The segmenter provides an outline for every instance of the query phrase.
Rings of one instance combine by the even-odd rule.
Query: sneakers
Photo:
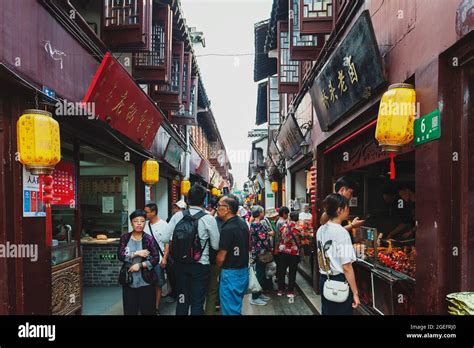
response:
[[[267,302],[264,301],[259,298],[255,299],[251,299],[250,301],[250,304],[253,305],[263,306],[267,305]]]
[[[295,296],[295,292],[294,291],[290,291],[287,293],[287,297],[290,298],[294,298]]]
[[[282,296],[284,295],[284,291],[282,290],[278,290],[277,292],[277,296],[281,297]]]
[[[270,301],[271,299],[270,297],[266,296],[263,294],[262,294],[257,298],[260,299],[266,302]]]

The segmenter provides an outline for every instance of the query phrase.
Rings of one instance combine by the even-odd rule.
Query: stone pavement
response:
[[[266,306],[256,306],[249,303],[251,295],[245,295],[242,312],[243,315],[313,315],[313,312],[299,293],[292,301],[285,296],[278,297],[275,291],[268,295],[271,299]],[[121,287],[114,287],[112,288],[86,288],[85,290],[83,315],[123,315],[121,292]],[[161,315],[175,315],[176,303],[168,303],[166,298],[163,298],[160,307]]]

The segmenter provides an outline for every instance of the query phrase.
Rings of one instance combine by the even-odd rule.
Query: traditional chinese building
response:
[[[473,42],[472,2],[460,0],[444,1],[434,6],[422,1],[401,2],[322,0],[275,0],[269,21],[257,24],[256,44],[266,55],[255,60],[255,81],[267,85],[267,97],[259,99],[259,103],[276,104],[263,115],[258,113],[256,118],[269,123],[268,176],[280,182],[276,205],[289,204],[304,193],[297,186],[307,180],[301,172],[313,164],[317,171],[316,188],[309,180],[305,187],[307,193],[315,189],[316,195],[313,216],[317,222],[322,211],[321,204],[326,195],[334,191],[334,182],[344,175],[358,183],[350,204],[351,217],[367,217],[364,229],[351,231],[356,244],[374,250],[374,241],[367,243],[367,236],[376,231],[384,238],[391,235],[396,219],[387,218],[387,197],[392,194],[400,206],[409,206],[413,234],[411,239],[379,245],[379,251],[390,260],[383,265],[376,255],[363,255],[354,265],[363,303],[361,312],[369,314],[447,314],[446,295],[451,292],[472,290],[474,275],[468,265],[472,257],[471,237],[474,232],[469,211],[471,184],[470,132],[472,125],[467,116],[472,110],[472,72]],[[375,138],[375,128],[382,95],[394,83],[403,83],[413,86],[416,92],[417,109],[414,142],[400,151],[391,167],[388,153],[382,152]],[[319,293],[319,278],[317,260],[312,260],[300,269]],[[411,198],[404,198],[402,186],[411,186]],[[401,259],[393,258],[393,250],[403,252]],[[304,153],[306,143],[310,144],[308,153]],[[311,196],[306,196],[306,203],[311,203]]]
[[[193,48],[193,36],[186,24],[178,1],[129,0],[125,1],[106,0],[96,1],[75,0],[6,1],[0,4],[0,147],[0,243],[32,244],[38,246],[38,260],[15,258],[0,258],[0,314],[81,314],[85,287],[116,285],[120,266],[116,258],[117,238],[129,230],[128,215],[149,201],[157,202],[159,216],[165,220],[171,212],[171,205],[181,198],[180,183],[186,174],[186,134],[188,129],[191,156],[189,174],[192,180],[204,184],[209,190],[213,187],[223,188],[233,186],[228,159],[200,74]],[[24,109],[48,110],[60,124],[62,157],[54,173],[53,240],[46,240],[45,221],[38,179],[24,169],[17,158],[16,123]],[[142,162],[151,157],[160,162],[160,181],[150,188],[141,179]],[[105,235],[108,239],[99,243],[96,235]]]

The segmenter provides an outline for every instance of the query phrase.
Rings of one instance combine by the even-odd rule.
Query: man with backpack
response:
[[[188,315],[190,310],[190,315],[204,315],[204,303],[206,298],[210,275],[209,248],[211,247],[216,251],[219,247],[219,232],[215,218],[207,213],[203,208],[206,196],[206,189],[200,185],[193,185],[188,194],[188,200],[189,208],[181,212],[177,212],[171,219],[168,225],[164,239],[165,241],[170,241],[170,253],[174,260],[174,269],[176,277],[177,302],[176,315]]]

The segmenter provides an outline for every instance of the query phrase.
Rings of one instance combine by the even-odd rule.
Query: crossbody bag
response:
[[[348,299],[349,295],[349,285],[346,280],[345,282],[330,279],[330,275],[331,271],[330,265],[326,265],[326,257],[324,248],[322,243],[318,243],[318,247],[320,250],[325,268],[327,269],[327,278],[328,278],[324,284],[323,289],[323,294],[326,299],[332,302],[339,303],[343,303]],[[321,234],[323,238],[323,229]]]

